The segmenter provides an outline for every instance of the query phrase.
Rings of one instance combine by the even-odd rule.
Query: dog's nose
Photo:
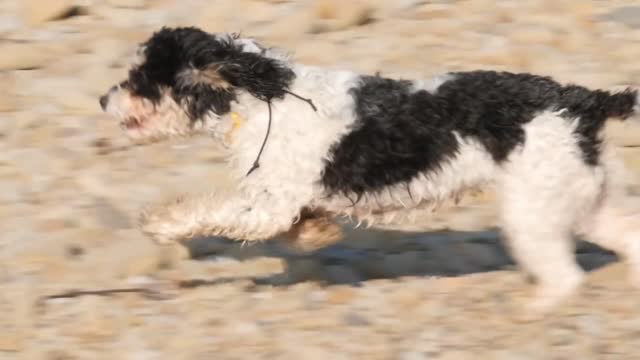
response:
[[[106,109],[106,107],[108,103],[108,95],[104,95],[99,98],[99,102],[102,109],[104,112]]]

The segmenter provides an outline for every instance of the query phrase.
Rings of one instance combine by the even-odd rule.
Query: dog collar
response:
[[[236,112],[232,112],[230,113],[231,123],[231,127],[227,133],[225,135],[225,142],[230,143],[235,132],[246,123],[246,119]]]

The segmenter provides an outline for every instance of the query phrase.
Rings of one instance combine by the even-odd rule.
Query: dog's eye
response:
[[[152,101],[158,101],[161,97],[161,93],[158,84],[155,82],[151,82],[143,73],[139,72],[131,72],[128,80],[122,83],[121,86],[127,89],[134,95],[146,98]]]

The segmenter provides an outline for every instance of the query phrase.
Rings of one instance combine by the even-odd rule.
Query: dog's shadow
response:
[[[270,241],[248,246],[221,238],[204,238],[191,240],[187,245],[192,258],[202,261],[218,261],[222,258],[244,261],[262,257],[275,257],[284,261],[284,272],[260,277],[242,278],[186,279],[181,284],[185,287],[212,286],[223,283],[248,280],[257,285],[286,286],[309,281],[317,282],[325,285],[340,284],[350,284],[356,286],[371,279],[393,279],[408,276],[452,276],[512,269],[516,266],[508,251],[503,245],[499,232],[492,230],[476,232],[444,231],[426,233],[368,229],[364,230],[345,226],[345,239],[339,243],[311,253],[297,253],[279,241]],[[595,245],[578,240],[576,250],[577,261],[588,272],[618,260],[614,254]]]

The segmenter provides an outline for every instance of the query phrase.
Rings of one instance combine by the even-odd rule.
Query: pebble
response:
[[[46,45],[38,43],[0,43],[0,53],[5,54],[0,57],[0,71],[37,69],[42,67],[49,63],[53,56],[50,49]]]
[[[107,0],[106,3],[111,6],[123,8],[140,9],[145,7],[147,2],[147,0]]]
[[[618,8],[599,17],[601,20],[610,21],[614,22],[621,23],[632,28],[640,28],[640,6],[626,6]]]
[[[359,0],[349,1],[327,0],[320,0],[315,2],[314,14],[316,21],[308,30],[314,33],[343,30],[355,26],[360,26],[372,21],[372,17],[375,10],[368,2]]]
[[[346,325],[351,326],[358,326],[356,327],[366,326],[370,325],[370,321],[366,319],[366,318],[359,314],[354,312],[348,312],[348,313],[344,315],[344,321]]]
[[[100,224],[104,227],[110,229],[128,229],[132,227],[132,223],[128,216],[125,214],[109,201],[103,198],[97,198],[94,203],[94,210],[97,221]]]
[[[32,25],[38,25],[48,21],[60,19],[72,13],[76,8],[73,0],[56,0],[55,2],[44,0],[23,0],[23,14],[28,23]]]

